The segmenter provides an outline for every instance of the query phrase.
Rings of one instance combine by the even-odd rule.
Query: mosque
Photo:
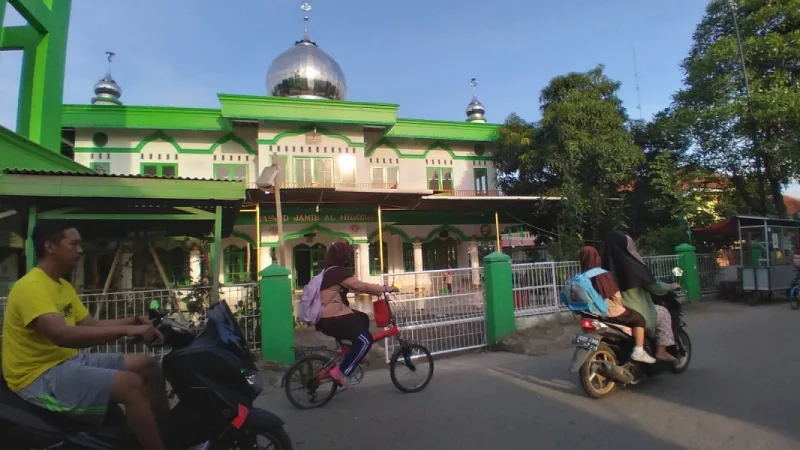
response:
[[[220,282],[227,283],[251,280],[259,270],[277,261],[291,270],[297,290],[321,269],[327,247],[337,241],[351,242],[357,250],[353,269],[360,278],[378,282],[381,273],[419,272],[425,270],[479,267],[483,256],[497,249],[532,245],[531,235],[500,235],[518,224],[507,212],[522,209],[541,198],[507,196],[498,190],[492,152],[500,125],[487,123],[484,106],[475,95],[476,80],[472,79],[473,95],[466,108],[464,122],[398,118],[396,104],[347,101],[346,75],[338,63],[309,37],[309,2],[304,2],[305,32],[302,38],[273,60],[266,75],[267,95],[218,94],[219,107],[212,109],[123,105],[121,88],[109,71],[95,86],[92,104],[63,106],[62,153],[99,174],[244,181],[247,198],[233,226],[232,234],[223,241]],[[176,276],[195,283],[203,275],[197,250],[172,243],[158,251],[178,252]]]

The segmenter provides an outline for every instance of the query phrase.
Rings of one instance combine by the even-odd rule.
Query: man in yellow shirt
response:
[[[38,264],[15,284],[9,294],[3,323],[2,360],[3,376],[10,389],[29,402],[55,412],[69,414],[75,418],[98,422],[103,420],[108,406],[112,402],[125,405],[128,424],[143,447],[149,450],[165,450],[157,426],[156,417],[167,413],[168,405],[160,372],[153,359],[145,355],[79,353],[79,349],[115,341],[126,336],[140,336],[147,342],[162,337],[146,317],[106,320],[96,320],[81,302],[71,284],[60,277],[74,270],[82,255],[81,237],[75,228],[44,222],[32,232]]]

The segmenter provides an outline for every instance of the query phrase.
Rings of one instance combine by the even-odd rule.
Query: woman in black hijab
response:
[[[647,333],[655,336],[657,341],[656,358],[661,360],[674,361],[674,357],[667,352],[666,347],[674,345],[674,338],[671,326],[671,320],[669,312],[663,307],[654,305],[650,294],[657,295],[663,295],[681,287],[676,283],[671,285],[658,281],[644,262],[638,251],[632,238],[622,232],[616,231],[609,234],[604,241],[603,262],[602,266],[614,275],[618,282],[622,294],[624,306],[639,313],[645,320]]]

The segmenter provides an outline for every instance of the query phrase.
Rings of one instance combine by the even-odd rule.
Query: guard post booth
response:
[[[770,298],[773,292],[786,290],[791,287],[797,276],[797,271],[792,262],[794,252],[798,245],[798,237],[800,233],[800,221],[754,216],[736,215],[723,222],[693,230],[697,233],[737,240],[734,247],[738,251],[738,255],[727,268],[722,268],[722,279],[726,280],[735,276],[743,292],[759,292],[762,298]]]

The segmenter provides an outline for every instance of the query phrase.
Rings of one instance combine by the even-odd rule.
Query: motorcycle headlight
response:
[[[247,382],[250,386],[255,392],[256,394],[260,394],[263,389],[263,381],[258,373],[246,375]]]

